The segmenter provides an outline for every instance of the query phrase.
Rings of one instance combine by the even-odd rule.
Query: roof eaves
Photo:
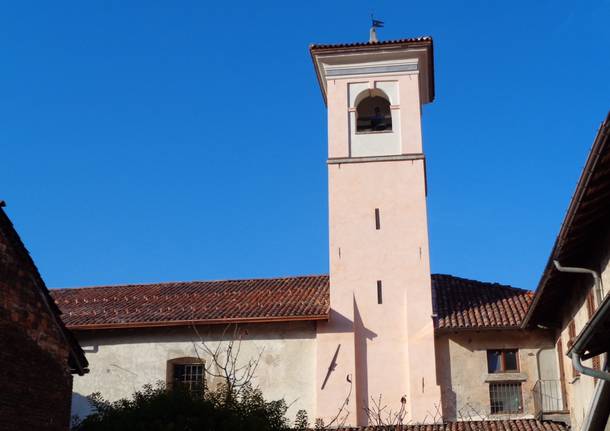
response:
[[[321,75],[316,60],[316,54],[349,52],[352,51],[364,51],[374,49],[380,46],[386,48],[402,47],[406,46],[411,47],[427,47],[431,50],[428,59],[428,66],[431,76],[428,90],[430,102],[434,101],[435,96],[434,65],[434,55],[433,40],[431,36],[424,36],[415,38],[407,38],[374,42],[339,43],[337,44],[310,44],[309,49],[316,72],[318,83],[320,87],[325,105],[327,105],[327,100]]]
[[[269,317],[239,318],[231,318],[211,319],[189,320],[167,321],[131,322],[104,323],[102,324],[78,324],[68,325],[69,330],[80,331],[118,329],[136,329],[149,328],[172,327],[194,326],[205,325],[234,324],[269,323],[286,322],[321,321],[327,321],[330,314],[326,314],[295,316]]]
[[[530,322],[540,300],[540,298],[551,275],[554,270],[553,260],[557,259],[562,246],[565,242],[575,216],[579,208],[581,199],[591,178],[601,154],[609,140],[608,137],[610,134],[610,111],[599,128],[573,195],[558,234],[555,241],[546,265],[534,295],[533,300],[523,320],[522,325],[524,328],[530,325]]]

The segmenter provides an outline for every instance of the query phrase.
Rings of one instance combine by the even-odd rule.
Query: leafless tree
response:
[[[384,403],[381,393],[378,398],[371,397],[371,400],[368,406],[363,408],[367,417],[369,424],[382,431],[388,430],[394,430],[402,428],[406,414],[406,396],[401,397],[401,406],[398,411],[394,411]]]
[[[265,348],[259,349],[257,356],[249,359],[245,362],[239,362],[242,343],[243,333],[237,324],[233,325],[226,325],[215,348],[211,347],[200,334],[196,326],[192,326],[195,333],[199,339],[199,343],[194,345],[198,359],[202,360],[200,353],[200,349],[206,358],[210,360],[211,364],[205,367],[205,373],[212,378],[220,379],[222,383],[224,391],[226,395],[225,402],[230,402],[232,397],[239,396],[244,388],[251,385]]]
[[[337,414],[326,424],[321,418],[317,418],[315,422],[315,430],[326,430],[334,428],[343,428],[350,414],[349,405],[353,389],[353,382],[351,374],[348,374],[346,377],[349,387],[348,394],[339,408]]]

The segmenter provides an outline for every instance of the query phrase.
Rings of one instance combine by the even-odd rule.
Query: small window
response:
[[[518,355],[518,349],[500,349],[498,350],[487,350],[488,372],[491,373],[519,372]]]
[[[392,131],[392,120],[390,107],[390,103],[386,98],[379,96],[369,96],[362,100],[356,107],[356,133],[369,132],[377,132]]]
[[[171,388],[179,385],[185,388],[195,394],[202,395],[205,388],[205,365],[199,358],[179,358],[168,361],[167,366],[167,386]]]
[[[489,389],[490,395],[490,410],[491,414],[507,414],[522,413],[523,411],[522,392],[521,383],[490,383]]]

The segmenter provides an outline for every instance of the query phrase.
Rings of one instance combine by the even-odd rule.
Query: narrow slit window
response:
[[[378,304],[382,304],[383,300],[382,293],[382,281],[378,280],[377,283],[377,300]]]
[[[375,213],[375,222],[376,230],[380,230],[380,213],[379,208],[375,208],[374,215]]]

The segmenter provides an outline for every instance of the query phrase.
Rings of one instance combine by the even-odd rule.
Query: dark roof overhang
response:
[[[588,276],[558,272],[553,263],[555,260],[564,266],[598,269],[601,258],[600,251],[607,252],[607,244],[610,237],[610,166],[610,112],[605,120],[600,126],[580,178],[534,296],[533,302],[523,322],[523,326],[541,326],[555,328],[561,327],[563,318],[579,297],[585,294],[591,280]]]

